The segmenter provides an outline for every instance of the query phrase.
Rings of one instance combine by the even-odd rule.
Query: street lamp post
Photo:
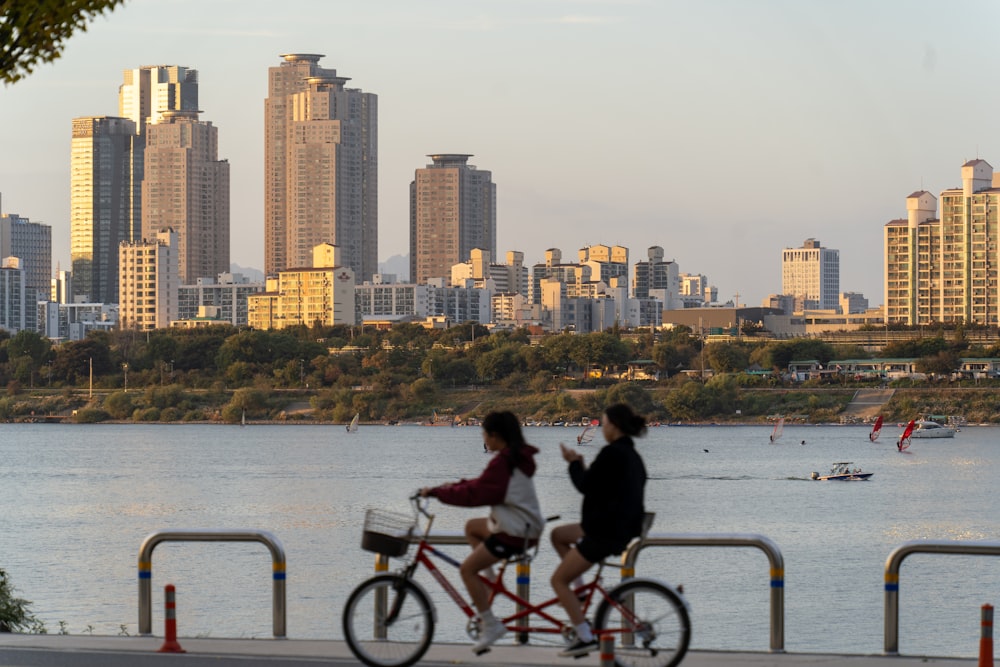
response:
[[[126,362],[121,365],[124,373],[124,393],[127,393],[128,389],[127,382],[128,367],[128,363]]]

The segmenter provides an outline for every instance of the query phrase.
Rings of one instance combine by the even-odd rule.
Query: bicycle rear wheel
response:
[[[429,648],[434,632],[434,616],[430,602],[422,590],[412,582],[396,574],[387,574],[374,577],[362,583],[348,596],[343,615],[343,630],[346,642],[353,653],[359,660],[372,667],[407,667],[417,662]]]
[[[616,586],[600,604],[595,615],[595,631],[608,630],[615,638],[614,652],[615,662],[619,667],[673,667],[681,662],[688,649],[690,638],[690,621],[685,604],[672,590],[654,581],[639,579],[633,579]]]

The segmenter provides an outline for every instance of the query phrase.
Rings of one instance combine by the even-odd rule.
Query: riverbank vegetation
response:
[[[1000,401],[993,399],[995,379],[953,380],[959,357],[1000,357],[999,346],[967,345],[959,330],[888,345],[880,356],[918,358],[918,368],[932,379],[925,381],[871,379],[836,373],[799,383],[786,377],[789,361],[811,359],[833,369],[838,360],[869,358],[859,346],[829,344],[816,339],[764,340],[753,338],[707,343],[684,326],[658,333],[611,330],[602,333],[531,336],[527,330],[493,332],[472,323],[434,331],[413,324],[399,324],[386,331],[355,327],[300,327],[273,333],[220,326],[191,330],[93,332],[87,339],[55,345],[32,332],[0,333],[0,386],[7,390],[0,400],[0,420],[41,420],[171,422],[198,421],[296,421],[347,422],[357,413],[364,422],[385,422],[476,419],[495,408],[511,409],[526,419],[573,421],[598,414],[607,403],[625,399],[656,422],[762,422],[779,414],[810,423],[838,422],[858,389],[884,387],[896,390],[883,412],[887,419],[902,421],[926,413],[963,415],[971,422],[1000,423]]]

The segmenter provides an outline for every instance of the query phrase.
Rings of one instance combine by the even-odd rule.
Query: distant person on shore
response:
[[[644,521],[644,489],[647,478],[645,466],[634,445],[633,437],[645,435],[646,421],[626,404],[619,403],[607,408],[602,417],[602,432],[607,443],[588,468],[580,453],[560,443],[563,458],[569,465],[570,480],[583,497],[580,523],[562,525],[552,530],[551,541],[562,560],[551,577],[551,584],[576,631],[577,641],[559,654],[564,657],[580,657],[597,648],[597,641],[583,614],[581,604],[574,590],[583,584],[581,576],[595,564],[623,551],[632,539],[641,535]]]
[[[464,507],[491,506],[490,516],[483,518],[470,519],[465,526],[465,536],[473,550],[461,565],[460,573],[480,618],[479,637],[472,650],[478,655],[487,652],[492,644],[507,632],[506,627],[492,612],[487,589],[477,575],[501,560],[510,558],[537,544],[544,523],[533,480],[536,467],[534,456],[539,450],[524,440],[519,421],[512,412],[490,412],[482,421],[484,447],[494,455],[479,478],[420,489],[420,496],[435,497],[443,503]]]

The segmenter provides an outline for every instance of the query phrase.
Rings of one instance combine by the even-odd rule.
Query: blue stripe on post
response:
[[[151,571],[149,570],[139,570],[139,578],[142,579],[151,579]]]
[[[885,583],[885,592],[898,592],[899,588],[899,583]]]
[[[273,579],[276,580],[285,580],[286,578],[286,574],[284,571],[280,572],[274,572],[273,575]]]
[[[784,580],[782,579],[772,579],[770,585],[773,588],[783,588],[784,586]]]
[[[519,585],[526,585],[530,584],[530,576],[518,576],[516,579],[516,583]]]

